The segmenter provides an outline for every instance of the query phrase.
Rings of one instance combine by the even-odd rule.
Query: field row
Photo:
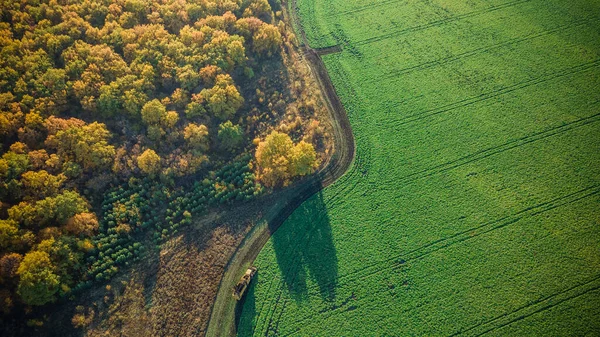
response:
[[[258,278],[247,293],[238,327],[239,335],[319,336],[342,335],[585,335],[600,332],[600,276],[598,272],[600,237],[600,136],[600,2],[594,0],[567,2],[556,0],[429,1],[403,0],[364,1],[350,0],[298,0],[298,7],[311,47],[342,46],[343,52],[322,57],[351,122],[357,148],[354,165],[344,177],[300,206],[272,237],[254,263],[259,266]]]

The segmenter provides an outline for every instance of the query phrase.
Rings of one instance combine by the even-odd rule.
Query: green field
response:
[[[600,336],[600,0],[432,0],[428,1],[406,0],[298,0],[299,13],[312,48],[343,44],[343,52],[322,57],[350,119],[356,139],[357,155],[351,170],[336,183],[303,204],[271,238],[255,262],[260,269],[246,297],[239,320],[238,335],[321,336],[434,336],[442,335],[559,336]]]

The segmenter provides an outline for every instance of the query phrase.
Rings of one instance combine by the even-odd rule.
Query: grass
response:
[[[273,236],[255,261],[260,270],[244,301],[238,328],[238,335],[481,335],[594,335],[600,333],[600,207],[600,1],[587,0],[567,2],[557,0],[427,1],[298,0],[299,12],[312,48],[343,44],[344,52],[324,56],[324,61],[349,116],[357,143],[357,157],[351,170],[333,185],[304,203]]]

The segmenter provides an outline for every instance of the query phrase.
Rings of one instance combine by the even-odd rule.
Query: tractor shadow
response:
[[[292,297],[297,301],[302,301],[317,290],[324,301],[331,302],[335,300],[335,291],[338,275],[338,261],[333,241],[330,220],[323,198],[323,193],[319,191],[300,205],[289,217],[281,227],[273,234],[272,239],[277,261],[284,283]]]

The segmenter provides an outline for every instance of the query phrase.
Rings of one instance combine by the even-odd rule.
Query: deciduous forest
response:
[[[57,303],[76,299],[91,288],[98,287],[173,236],[212,208],[240,203],[290,183],[296,177],[313,173],[328,155],[331,139],[324,106],[317,90],[307,79],[309,72],[291,52],[296,38],[283,21],[278,2],[263,0],[25,0],[21,1],[1,0],[0,9],[0,290],[3,329],[17,334],[23,326],[38,327],[46,323],[43,315]],[[73,318],[73,325],[83,326],[90,317],[83,314]]]

